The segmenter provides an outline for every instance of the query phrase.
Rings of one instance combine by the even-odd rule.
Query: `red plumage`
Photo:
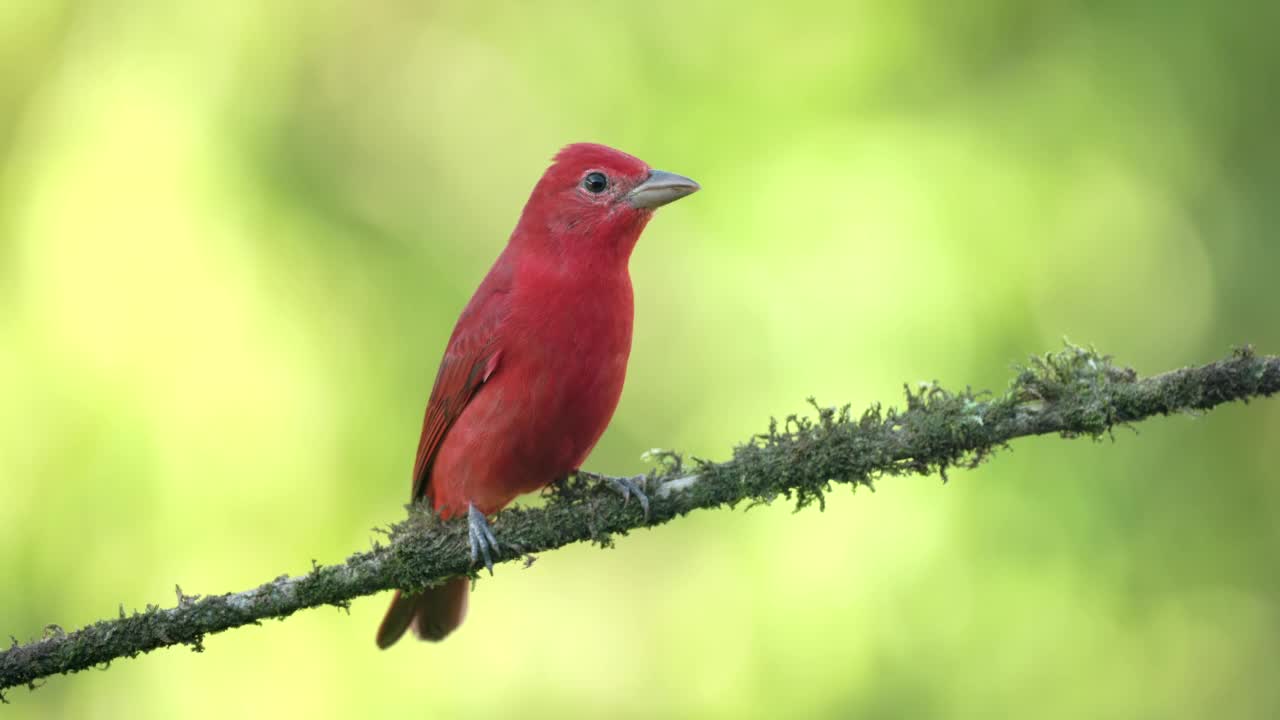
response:
[[[471,505],[486,516],[495,513],[520,495],[543,487],[577,469],[603,433],[615,409],[623,387],[632,334],[633,300],[627,261],[654,208],[698,189],[689,179],[653,170],[637,158],[600,145],[575,143],[562,150],[535,187],[506,246],[459,317],[442,360],[427,407],[413,473],[412,501],[426,499],[443,519],[466,514]],[[459,625],[465,615],[468,579],[458,577],[416,595],[397,594],[377,635],[378,645],[388,648],[411,624],[422,639],[440,640]]]

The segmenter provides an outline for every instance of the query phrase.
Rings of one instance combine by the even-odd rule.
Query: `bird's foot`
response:
[[[493,574],[493,564],[492,555],[498,552],[499,546],[484,514],[473,505],[468,504],[468,522],[470,553],[470,559],[473,567],[482,556],[485,566],[491,574]]]
[[[602,483],[621,495],[625,505],[634,494],[643,511],[645,521],[648,521],[650,513],[650,506],[648,498],[642,487],[647,481],[647,475],[638,475],[631,477],[617,477],[601,475],[580,470],[575,473],[580,477]]]

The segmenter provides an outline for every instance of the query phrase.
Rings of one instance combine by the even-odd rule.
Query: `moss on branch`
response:
[[[905,409],[873,407],[857,415],[848,407],[828,408],[811,401],[815,416],[790,415],[738,447],[726,462],[686,461],[676,453],[656,451],[657,467],[645,479],[652,506],[647,519],[636,502],[627,503],[601,484],[574,477],[554,487],[544,508],[511,508],[497,515],[492,525],[502,544],[495,563],[585,540],[608,546],[613,536],[641,527],[660,525],[696,509],[789,499],[799,508],[822,502],[835,483],[870,487],[883,476],[940,473],[945,481],[949,468],[976,466],[1016,437],[1046,434],[1099,438],[1118,426],[1157,415],[1206,410],[1227,402],[1280,393],[1280,356],[1259,356],[1246,347],[1217,362],[1142,379],[1093,350],[1068,345],[1063,351],[1030,360],[1001,395],[948,391],[932,383],[907,388]],[[421,508],[410,508],[409,517],[388,529],[389,541],[354,555],[341,565],[314,566],[310,573],[295,577],[281,576],[254,589],[237,593],[196,597],[177,592],[176,606],[125,613],[69,633],[51,624],[41,638],[0,651],[0,690],[27,685],[54,674],[75,672],[168,646],[186,645],[200,652],[206,635],[324,605],[347,606],[352,599],[394,588],[417,590],[472,571],[464,521],[442,522]]]

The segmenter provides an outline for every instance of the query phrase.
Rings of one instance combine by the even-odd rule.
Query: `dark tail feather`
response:
[[[377,632],[376,641],[379,648],[385,649],[396,643],[408,628],[414,616],[416,608],[415,596],[406,597],[401,591],[397,590],[389,608]]]
[[[430,641],[439,641],[443,639],[461,624],[466,614],[470,579],[463,577],[449,579],[443,584],[412,595],[397,592],[377,633],[376,640],[379,647],[385,649],[396,643],[411,625],[419,638]]]
[[[467,612],[470,579],[466,577],[457,577],[447,581],[442,585],[430,589],[418,596],[413,628],[419,638],[429,641],[440,641],[462,624]]]

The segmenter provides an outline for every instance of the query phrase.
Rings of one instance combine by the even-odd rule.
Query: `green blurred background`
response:
[[[715,459],[813,394],[826,403],[898,402],[904,380],[1001,389],[1012,362],[1071,340],[1090,343],[1147,373],[1212,359],[1240,342],[1279,352],[1280,183],[1279,4],[1126,2],[824,3],[615,3],[213,2],[6,0],[0,7],[0,632],[27,640],[51,622],[70,628],[174,595],[238,590],[368,547],[373,527],[401,518],[423,405],[452,322],[504,241],[534,181],[560,145],[599,140],[701,181],[705,191],[660,212],[633,256],[637,334],[625,396],[589,467],[615,473],[642,471],[641,452],[657,445]],[[445,644],[373,648],[385,595],[213,637],[201,656],[179,648],[11,693],[6,717],[779,717],[1273,717],[1280,713],[1280,462],[1280,400],[1145,423],[1109,442],[1032,439],[944,486],[935,479],[890,479],[875,494],[836,492],[825,511],[708,512],[626,538],[610,553],[583,545],[544,554],[529,571],[505,565],[473,595],[471,620]]]

